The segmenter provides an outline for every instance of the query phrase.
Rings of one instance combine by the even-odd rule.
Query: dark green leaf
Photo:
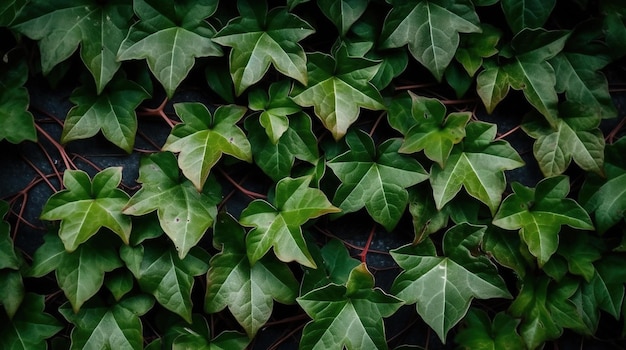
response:
[[[179,323],[173,326],[166,332],[163,346],[158,349],[166,349],[181,350],[193,349],[196,350],[244,350],[250,342],[249,338],[242,334],[237,332],[227,331],[223,332],[216,337],[212,339],[210,329],[205,318],[199,314],[194,314],[192,324],[184,323]]]
[[[19,350],[43,350],[47,349],[46,339],[51,337],[63,328],[61,324],[52,316],[44,312],[44,296],[30,293],[27,293],[20,307],[12,319],[8,319],[4,313],[0,313],[0,340],[0,348],[4,349]]]
[[[7,53],[4,57],[4,60],[0,61],[0,141],[4,139],[16,144],[26,140],[37,142],[37,137],[33,115],[28,111],[28,107],[30,99],[28,92],[23,86],[28,78],[28,67],[25,59],[21,56]]]
[[[329,18],[337,28],[341,36],[345,36],[350,28],[366,10],[369,0],[318,0],[318,6],[325,16]]]
[[[472,307],[465,318],[465,326],[455,337],[455,341],[462,346],[463,349],[474,350],[525,350],[521,337],[516,330],[520,320],[513,319],[510,315],[500,312],[495,315],[492,322],[484,311]]]
[[[515,33],[519,32],[525,28],[538,28],[544,25],[544,24],[550,15],[556,3],[556,0],[528,0],[524,1],[510,0],[502,0],[501,5],[506,19],[509,26]]]

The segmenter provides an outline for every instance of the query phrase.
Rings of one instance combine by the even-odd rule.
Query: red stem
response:
[[[366,264],[366,257],[369,250],[369,248],[373,239],[374,234],[375,234],[376,225],[373,225],[366,243],[365,246],[362,251],[359,255],[362,263]]]

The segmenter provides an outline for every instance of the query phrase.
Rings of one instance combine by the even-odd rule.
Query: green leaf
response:
[[[414,242],[419,243],[432,234],[442,229],[447,226],[449,219],[449,212],[445,206],[441,211],[436,208],[429,186],[419,185],[421,186],[412,187],[409,191],[409,211],[411,215],[414,231]]]
[[[363,263],[352,270],[345,285],[332,284],[311,291],[297,299],[298,303],[313,320],[304,327],[300,345],[300,350],[321,348],[328,349],[341,349],[345,348],[349,350],[364,349],[387,349],[384,331],[383,318],[391,316],[403,304],[401,300],[385,293],[378,288],[374,288],[374,278]]]
[[[129,270],[125,269],[119,269],[113,271],[106,276],[104,283],[106,287],[111,293],[114,297],[116,301],[120,301],[125,295],[133,289],[134,285],[134,279],[132,274]]]
[[[6,1],[0,4],[0,26],[5,27],[9,27],[20,12],[25,6],[29,2],[26,0],[15,0],[11,1]]]
[[[389,48],[401,47],[408,44],[409,50],[415,59],[423,65],[440,81],[446,68],[452,60],[459,45],[459,33],[467,33],[480,32],[479,19],[474,9],[472,2],[468,0],[412,0],[410,1],[394,1],[392,10],[386,17],[381,36],[382,48]]]
[[[594,300],[597,306],[611,315],[616,319],[620,319],[620,311],[622,307],[625,293],[626,273],[620,266],[623,262],[623,255],[617,255],[607,254],[595,264],[596,269],[596,273],[588,285]]]
[[[416,160],[404,155],[398,154],[400,147],[400,140],[394,139],[387,140],[376,149],[373,140],[364,132],[357,130],[348,134],[346,138],[350,150],[334,158],[327,163],[342,183],[335,194],[333,201],[344,213],[354,212],[365,207],[374,220],[384,226],[388,231],[392,231],[399,221],[405,211],[408,201],[408,193],[406,188],[426,180],[427,175],[424,169]]]
[[[469,76],[473,77],[478,70],[483,66],[483,58],[490,57],[498,53],[497,45],[503,33],[498,28],[486,23],[482,23],[480,26],[482,31],[478,33],[471,33],[461,36],[459,46],[455,54],[456,60],[462,64]]]
[[[250,203],[242,212],[239,220],[242,225],[254,228],[250,231],[246,239],[247,254],[251,264],[255,264],[260,259],[273,247],[275,253],[279,260],[286,262],[295,261],[302,265],[309,267],[317,267],[307,248],[307,244],[302,234],[301,226],[309,220],[330,213],[336,212],[340,210],[331,204],[321,190],[309,187],[311,177],[301,177],[297,178],[284,178],[276,184],[274,205],[262,200],[256,200]]]
[[[0,269],[9,269],[18,270],[22,263],[21,259],[15,251],[13,241],[10,235],[10,224],[3,219],[9,211],[10,208],[8,203],[0,199]]]
[[[21,349],[26,350],[43,350],[47,349],[46,339],[50,338],[64,327],[54,317],[44,312],[44,296],[30,293],[27,293],[18,311],[12,319],[8,319],[4,313],[0,313],[0,340],[0,348],[15,350]]]
[[[28,78],[28,66],[26,61],[22,56],[8,53],[4,57],[0,64],[0,141],[5,139],[10,142],[16,144],[26,140],[37,142],[37,135],[33,115],[28,111],[28,107],[30,99],[28,92],[24,86]]]
[[[315,114],[332,134],[336,141],[340,139],[346,134],[349,127],[358,119],[360,108],[366,108],[372,110],[380,110],[384,109],[382,98],[379,92],[370,82],[378,71],[379,64],[371,60],[359,57],[350,57],[345,45],[341,45],[333,56],[320,53],[309,54],[307,66],[309,77],[308,86],[295,85],[291,94],[295,102],[302,107],[314,107]]]
[[[351,271],[361,263],[360,261],[351,257],[343,242],[338,239],[331,239],[319,250],[315,245],[311,251],[316,263],[319,267],[315,269],[310,268],[306,268],[302,280],[301,285],[300,294],[303,295],[315,289],[326,286],[330,284],[345,285],[349,278]]]
[[[577,231],[567,232],[568,239],[560,241],[559,247],[556,253],[566,259],[569,272],[573,274],[581,276],[588,282],[595,276],[596,269],[592,263],[603,258],[602,254],[605,249],[601,240],[597,236],[593,236],[585,232]]]
[[[126,1],[118,0],[107,2],[103,4],[89,0],[79,0],[75,1],[65,0],[53,3],[43,0],[37,0],[29,3],[20,14],[15,29],[32,39],[37,41],[41,55],[41,65],[44,74],[49,74],[54,67],[71,56],[80,45],[80,51],[81,59],[94,77],[98,94],[102,91],[118,70],[121,65],[116,56],[122,42],[128,31],[133,13],[131,5]]]
[[[522,278],[532,271],[535,259],[530,253],[526,245],[522,243],[521,238],[517,235],[511,235],[510,232],[492,225],[489,225],[483,238],[483,249],[494,257],[498,264],[514,270]]]
[[[65,120],[61,137],[61,142],[66,143],[70,141],[92,137],[100,130],[106,138],[128,153],[132,153],[137,127],[137,119],[135,110],[142,101],[150,97],[142,86],[119,76],[112,80],[106,90],[98,94],[85,86],[75,89],[69,100],[76,105],[68,113]]]
[[[220,56],[224,53],[219,46],[211,41],[216,30],[204,20],[210,16],[216,11],[218,0],[200,0],[178,5],[175,1],[138,0],[133,2],[134,11],[140,20],[131,27],[129,33],[122,43],[117,54],[118,60],[146,59],[149,67],[156,78],[163,86],[170,99],[175,91],[191,70],[197,57]]]
[[[116,233],[127,245],[131,229],[131,219],[122,213],[122,209],[128,201],[129,197],[126,193],[117,188],[122,178],[122,167],[110,167],[96,174],[92,181],[86,172],[78,170],[65,170],[63,178],[63,182],[66,189],[56,193],[49,198],[44,207],[40,219],[45,220],[61,220],[59,235],[64,244],[67,251],[72,252],[81,244],[97,233],[100,228],[105,227]]]
[[[532,255],[538,259],[539,266],[543,266],[557,249],[559,238],[559,233],[563,224],[575,228],[593,231],[593,225],[586,211],[575,201],[566,197],[570,190],[569,179],[566,175],[542,179],[533,190],[518,183],[512,183],[513,193],[507,197],[494,217],[493,224],[499,227],[510,230],[518,230],[522,239],[528,247]]]
[[[156,210],[161,227],[174,244],[178,252],[179,258],[183,259],[192,247],[196,245],[213,222],[217,211],[216,205],[221,199],[221,191],[217,183],[212,176],[202,192],[198,192],[191,182],[180,178],[175,156],[169,152],[151,154],[142,158],[139,170],[139,181],[143,187],[129,200],[124,209],[125,214],[140,216]]]
[[[431,168],[430,180],[436,205],[439,210],[457,194],[463,185],[469,194],[487,205],[494,214],[500,203],[502,195],[506,187],[506,183],[503,171],[515,169],[524,165],[522,159],[511,145],[503,140],[494,140],[496,133],[496,125],[482,122],[471,122],[466,127],[466,136],[463,142],[454,146],[452,151],[446,162],[444,168],[435,163]]]
[[[486,256],[474,254],[481,241],[486,228],[465,223],[455,226],[446,232],[443,239],[443,256],[437,256],[434,246],[430,238],[418,245],[408,245],[392,250],[391,255],[404,271],[395,279],[392,288],[392,293],[409,304],[416,304],[417,312],[431,328],[435,330],[441,340],[445,342],[448,331],[458,323],[466,314],[473,298],[485,299],[496,298],[510,298],[511,296],[495,266]]]
[[[215,224],[213,243],[216,249],[221,249],[221,252],[213,257],[210,262],[210,268],[207,275],[207,286],[205,302],[205,312],[210,313],[216,313],[227,307],[241,326],[243,327],[250,338],[254,337],[260,329],[270,318],[273,307],[273,300],[286,304],[294,303],[298,290],[298,283],[287,265],[278,261],[273,256],[266,256],[252,264],[248,258],[244,239],[245,231],[230,215],[225,213],[219,215]]]
[[[261,124],[266,131],[267,135],[274,145],[289,127],[289,121],[288,116],[301,111],[300,106],[293,102],[289,96],[289,92],[291,88],[291,82],[284,80],[271,84],[268,90],[267,94],[261,89],[256,89],[250,92],[248,96],[249,100],[249,108],[256,111],[261,111],[259,119]]]
[[[524,1],[508,0],[502,0],[501,4],[507,23],[514,33],[520,32],[525,28],[530,28],[532,29],[542,27],[549,17],[556,4],[556,0],[528,0]]]
[[[461,345],[461,349],[482,350],[494,350],[498,349],[507,350],[524,350],[523,342],[517,331],[517,327],[520,321],[512,318],[510,315],[500,312],[495,315],[492,322],[486,312],[472,307],[465,318],[465,327],[460,330],[455,337],[455,342]]]
[[[140,317],[151,309],[155,300],[146,295],[140,295],[127,298],[111,306],[105,305],[101,302],[95,302],[85,305],[77,314],[65,304],[60,307],[59,311],[67,320],[76,326],[71,332],[72,349],[114,349],[143,349],[143,332]]]
[[[0,269],[0,304],[3,306],[10,320],[14,317],[20,306],[25,296],[25,289],[21,273],[19,271],[11,269]]]
[[[244,350],[251,341],[248,337],[238,332],[228,331],[223,332],[213,339],[211,337],[211,330],[205,318],[199,314],[194,314],[192,324],[180,322],[171,327],[165,334],[163,346],[158,348],[180,350],[193,349],[202,350],[233,350],[237,349]]]
[[[243,132],[236,124],[244,115],[246,111],[245,107],[233,105],[219,106],[212,115],[203,103],[193,103],[179,103],[174,105],[177,115],[182,119],[183,123],[175,126],[166,140],[163,150],[179,153],[178,164],[184,175],[201,191],[209,175],[210,170],[219,160],[224,153],[248,162],[252,162],[252,156],[250,144]]]
[[[325,16],[332,21],[339,31],[340,36],[345,36],[350,28],[366,10],[368,4],[368,0],[320,0],[317,2],[320,9]]]
[[[306,57],[303,48],[297,43],[315,32],[309,24],[295,15],[288,12],[286,8],[277,7],[267,12],[267,5],[265,1],[238,0],[238,6],[241,16],[230,20],[227,25],[214,36],[213,40],[219,44],[233,48],[230,54],[230,71],[238,97],[245,89],[259,81],[269,69],[270,63],[281,73],[296,80],[305,85],[307,84],[307,78]]]

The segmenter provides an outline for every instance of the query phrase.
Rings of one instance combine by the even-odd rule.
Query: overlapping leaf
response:
[[[28,66],[23,58],[14,54],[7,53],[4,57],[5,58],[0,64],[0,141],[5,139],[12,143],[18,143],[26,140],[33,141],[37,141],[37,135],[35,127],[33,115],[28,111],[29,100],[30,100],[28,92],[24,86],[28,78]]]
[[[555,6],[557,0],[529,0],[525,1],[507,0],[502,0],[501,5],[506,19],[509,26],[513,31],[515,33],[519,32],[525,28],[529,28],[533,29],[542,27],[547,20]]]
[[[345,285],[332,284],[313,290],[298,298],[298,303],[313,320],[304,327],[299,349],[345,349],[351,350],[362,349],[388,349],[384,331],[383,318],[391,315],[403,304],[402,300],[387,294],[378,288],[374,288],[374,278],[363,263],[352,269]]]
[[[172,0],[165,1],[159,0],[138,0],[133,2],[134,11],[140,20],[133,25],[119,48],[117,55],[118,60],[146,59],[149,67],[156,78],[163,86],[170,99],[179,85],[185,78],[193,67],[196,57],[219,56],[223,54],[221,48],[210,40],[215,33],[215,29],[204,20],[213,14],[217,8],[218,0],[201,0],[180,4],[176,3]]]
[[[10,236],[10,225],[3,219],[9,209],[8,203],[0,200],[0,305],[2,305],[9,319],[13,318],[25,296],[25,289],[21,273],[19,270],[23,263],[21,256],[15,251],[13,242]]]
[[[345,285],[348,280],[352,270],[362,263],[358,260],[351,257],[343,242],[337,239],[332,239],[326,243],[319,249],[315,246],[312,247],[311,253],[318,267],[314,269],[308,267],[306,270],[300,286],[300,294],[303,295],[315,289],[324,287],[330,284]]]
[[[507,350],[525,350],[521,337],[516,330],[520,320],[516,320],[506,313],[500,312],[496,314],[492,322],[486,312],[472,307],[465,318],[465,327],[459,331],[455,337],[455,341],[465,349],[478,350],[498,349]]]
[[[185,322],[176,323],[167,330],[162,339],[162,345],[159,349],[163,348],[180,350],[185,349],[210,350],[244,350],[250,342],[250,339],[243,334],[231,331],[224,331],[212,339],[211,330],[205,318],[198,314],[193,314],[193,321],[191,325]]]
[[[163,150],[179,153],[178,164],[184,175],[201,191],[209,175],[210,170],[219,160],[224,153],[248,162],[252,162],[251,146],[244,133],[236,124],[244,115],[246,111],[244,107],[233,105],[219,106],[212,115],[204,104],[193,102],[195,103],[180,103],[174,105],[176,112],[183,122],[173,128],[164,145]]]
[[[382,98],[379,92],[370,82],[377,72],[379,63],[360,57],[350,57],[345,46],[341,45],[332,56],[321,53],[313,53],[308,55],[307,65],[309,81],[307,87],[296,85],[293,89],[291,95],[296,103],[304,107],[313,107],[316,115],[337,141],[345,135],[349,127],[358,119],[360,108],[366,108],[372,110],[379,110],[384,109]]]
[[[464,317],[469,308],[472,299],[510,298],[511,296],[495,266],[486,256],[472,254],[480,244],[485,228],[464,223],[453,227],[445,233],[443,240],[443,256],[438,256],[433,243],[429,238],[418,245],[407,245],[391,251],[392,256],[404,271],[395,279],[391,292],[409,304],[416,304],[417,311],[427,324],[437,333],[441,340],[445,342],[447,332]]]
[[[289,96],[289,92],[291,88],[291,82],[283,80],[279,82],[271,84],[266,94],[262,89],[256,89],[250,92],[248,96],[249,100],[249,108],[256,111],[261,111],[259,119],[261,124],[266,131],[267,135],[273,144],[276,144],[280,138],[289,126],[289,121],[288,116],[301,111],[301,109]]]
[[[298,291],[298,283],[288,266],[271,256],[266,256],[252,264],[247,255],[243,228],[228,214],[221,214],[216,221],[213,238],[214,246],[222,251],[211,259],[209,271],[207,275],[207,287],[205,303],[205,310],[209,313],[216,313],[227,307],[239,323],[243,327],[250,338],[254,337],[259,330],[268,320],[272,312],[274,300],[286,304],[294,304]]]
[[[326,17],[330,19],[337,28],[341,36],[345,36],[350,28],[352,24],[354,24],[365,11],[368,4],[368,0],[320,0],[317,2],[320,9]]]
[[[473,77],[478,70],[482,67],[483,59],[489,57],[493,56],[498,53],[497,45],[502,35],[501,31],[498,28],[483,22],[480,26],[482,32],[478,33],[470,33],[461,37],[460,43],[455,55],[456,60],[460,62],[468,74]]]
[[[303,236],[301,226],[309,220],[330,213],[336,212],[340,210],[331,204],[321,190],[309,187],[311,177],[306,176],[297,178],[284,178],[277,183],[275,192],[274,205],[262,200],[256,200],[252,202],[245,208],[240,217],[240,223],[245,226],[254,227],[249,233],[246,239],[247,254],[251,264],[254,264],[266,254],[272,247],[279,260],[286,262],[295,261],[307,267],[316,267],[315,263],[308,250],[306,241]]]
[[[67,251],[72,252],[81,244],[86,241],[103,227],[107,228],[116,233],[124,242],[128,244],[131,228],[131,220],[121,212],[128,201],[129,197],[125,192],[117,188],[122,178],[122,167],[112,167],[104,170],[95,175],[92,181],[86,172],[78,170],[66,170],[63,177],[63,182],[66,189],[56,193],[49,198],[42,211],[41,220],[61,220],[59,235]]]
[[[215,36],[212,40],[224,46],[229,46],[233,48],[230,55],[230,71],[235,86],[236,94],[239,95],[248,87],[259,81],[266,73],[271,63],[279,72],[300,82],[305,85],[307,84],[306,56],[303,48],[297,43],[316,31],[309,24],[295,15],[288,12],[285,8],[279,7],[274,8],[268,12],[266,1],[238,0],[238,8],[241,16],[233,19],[222,29]]]
[[[179,258],[183,259],[192,247],[198,243],[208,228],[212,226],[217,211],[216,205],[221,199],[221,191],[218,184],[211,177],[200,193],[188,180],[180,178],[179,172],[175,156],[169,152],[151,154],[143,158],[140,165],[138,182],[142,183],[142,187],[127,203],[124,208],[124,213],[138,216],[157,211],[160,224],[163,230],[173,242],[178,252]]]
[[[64,328],[59,321],[49,314],[44,312],[44,296],[28,293],[25,297],[18,311],[11,320],[4,313],[0,313],[0,340],[0,347],[4,349],[25,350],[44,350],[48,348],[46,340]]]
[[[344,213],[354,212],[365,207],[374,220],[382,225],[389,231],[393,230],[404,212],[408,203],[408,193],[406,188],[426,180],[428,176],[423,168],[416,160],[398,153],[401,141],[397,139],[390,139],[379,146],[377,150],[372,139],[365,133],[361,131],[355,131],[348,134],[346,138],[350,150],[334,158],[327,163],[342,183],[335,194],[333,201]]]

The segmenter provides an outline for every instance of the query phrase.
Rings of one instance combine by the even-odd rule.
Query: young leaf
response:
[[[265,257],[255,263],[251,264],[246,253],[246,245],[244,239],[245,231],[229,214],[220,214],[215,224],[214,231],[214,246],[222,251],[211,259],[210,266],[207,276],[207,286],[205,302],[205,312],[210,313],[216,313],[227,307],[239,323],[243,327],[250,338],[254,337],[262,326],[266,323],[271,315],[273,307],[273,300],[286,304],[294,303],[298,290],[298,283],[287,265],[270,256]]]
[[[269,138],[273,144],[277,144],[280,138],[289,126],[289,120],[287,117],[301,111],[301,109],[289,96],[291,85],[290,81],[282,80],[282,81],[271,84],[267,94],[261,89],[256,89],[250,92],[248,96],[249,100],[249,108],[256,111],[261,111],[259,119],[261,124],[264,128]]]
[[[501,4],[507,23],[514,33],[517,33],[521,31],[525,28],[529,28],[533,29],[542,27],[550,15],[556,4],[556,0],[529,0],[525,1],[507,0],[502,0]]]
[[[366,10],[368,4],[368,0],[318,0],[318,5],[323,14],[335,24],[341,36],[345,36],[350,28]]]
[[[330,284],[321,288],[315,289],[297,299],[298,303],[313,320],[305,326],[300,343],[300,350],[324,348],[329,349],[341,349],[345,348],[349,350],[362,349],[387,349],[384,330],[383,318],[391,316],[403,304],[401,300],[385,293],[381,290],[374,287],[374,277],[367,269],[366,264],[360,264],[352,270],[345,285]]]
[[[328,242],[319,250],[315,245],[311,251],[316,263],[319,267],[315,269],[307,268],[305,270],[300,287],[300,294],[303,295],[315,289],[326,286],[330,284],[345,285],[349,278],[350,272],[362,262],[351,257],[343,242],[338,239],[333,239]]]
[[[137,121],[135,110],[139,104],[150,96],[142,86],[124,78],[119,77],[111,81],[107,89],[102,93],[98,94],[85,86],[75,89],[69,100],[76,105],[68,113],[65,120],[61,137],[61,142],[66,143],[73,140],[93,137],[100,129],[106,138],[128,153],[132,153],[137,127]]]
[[[400,146],[400,139],[390,139],[379,146],[377,151],[372,139],[364,132],[358,130],[350,133],[345,137],[350,150],[334,158],[327,163],[342,183],[335,194],[333,201],[344,213],[354,212],[365,207],[374,220],[384,226],[388,231],[392,231],[402,216],[408,203],[408,193],[406,188],[426,180],[428,176],[424,169],[416,160],[398,153]]]
[[[586,211],[575,201],[566,197],[570,189],[568,176],[558,176],[541,180],[533,190],[518,183],[512,183],[513,193],[507,197],[494,217],[493,224],[499,227],[510,230],[518,230],[522,239],[528,247],[532,255],[537,257],[539,266],[543,266],[557,249],[559,239],[558,235],[562,225],[567,225],[574,228],[589,230],[594,230],[593,224]]]
[[[174,105],[177,115],[182,119],[183,123],[175,126],[166,140],[163,150],[179,153],[178,164],[183,173],[195,186],[198,191],[202,190],[212,168],[219,160],[224,153],[248,162],[252,161],[251,146],[244,133],[236,124],[244,115],[246,111],[245,107],[233,105],[219,106],[212,115],[203,103],[193,103],[179,103]]]
[[[454,146],[452,151],[446,162],[444,168],[435,163],[431,168],[431,175],[430,180],[436,205],[439,210],[457,194],[463,185],[469,194],[487,205],[494,214],[500,203],[502,195],[506,187],[506,183],[503,171],[522,167],[524,163],[519,155],[509,143],[502,140],[494,141],[496,134],[496,125],[482,122],[471,122],[466,127],[466,136],[463,142]]]
[[[496,27],[486,23],[482,23],[480,26],[482,31],[478,33],[470,33],[461,37],[460,40],[459,47],[455,54],[455,58],[465,69],[469,76],[473,77],[478,70],[483,66],[483,58],[490,57],[498,53],[497,45],[503,33]]]
[[[273,8],[268,14],[266,1],[238,0],[237,4],[241,16],[233,19],[214,36],[213,40],[219,44],[233,48],[230,55],[230,71],[238,97],[248,87],[259,81],[269,69],[270,63],[281,73],[296,80],[305,85],[307,84],[307,78],[306,57],[303,48],[297,43],[316,31],[309,24],[295,15],[287,12],[286,8],[279,7]]]
[[[465,327],[460,330],[455,337],[455,342],[460,345],[462,349],[481,350],[495,349],[510,350],[525,350],[523,342],[517,331],[517,327],[520,321],[512,318],[510,315],[502,312],[497,313],[492,322],[486,312],[472,307],[465,318]]]
[[[44,207],[40,219],[45,220],[62,220],[58,233],[68,252],[72,252],[81,244],[86,241],[103,227],[107,228],[116,233],[127,245],[131,230],[131,219],[122,213],[122,209],[128,201],[129,197],[125,192],[117,188],[122,178],[122,167],[112,167],[104,170],[95,175],[92,181],[86,172],[78,170],[66,170],[63,177],[63,182],[66,189],[56,193],[49,198]]]
[[[89,0],[63,1],[52,3],[45,0],[37,0],[28,4],[21,13],[14,28],[37,42],[41,53],[41,62],[43,73],[47,74],[51,72],[52,68],[72,55],[80,44],[81,48],[80,52],[82,60],[95,79],[97,92],[100,93],[115,74],[121,65],[116,56],[122,42],[128,31],[133,13],[131,4],[126,1],[118,0],[102,3]]]
[[[244,350],[251,341],[248,337],[238,332],[228,331],[223,332],[214,338],[211,337],[211,330],[205,318],[199,314],[194,314],[192,324],[181,322],[174,325],[168,329],[164,336],[162,349],[174,349],[179,350],[186,349],[209,350]]]
[[[308,64],[309,80],[307,86],[294,85],[291,95],[296,103],[304,107],[314,107],[315,114],[332,134],[336,141],[340,139],[346,134],[348,128],[358,119],[360,107],[372,110],[379,110],[384,109],[382,98],[379,92],[370,82],[377,72],[379,64],[371,60],[359,57],[350,57],[345,45],[341,45],[335,52],[334,57],[321,53],[313,53],[308,55]]]
[[[145,294],[123,299],[110,307],[100,302],[95,302],[85,305],[77,314],[66,305],[60,306],[59,311],[67,320],[76,326],[71,332],[72,349],[85,349],[89,348],[98,349],[143,349],[143,335],[142,324],[139,316],[143,315],[151,309],[154,303],[153,299]]]
[[[389,48],[401,47],[407,44],[410,51],[414,58],[428,69],[439,82],[442,78],[444,71],[453,58],[459,44],[459,33],[480,32],[479,19],[470,0],[457,0],[452,2],[445,0],[412,0],[410,1],[395,1],[392,10],[386,17],[381,36],[382,48]]]
[[[4,313],[0,313],[0,340],[0,348],[4,349],[25,350],[43,350],[47,349],[46,339],[50,338],[63,328],[59,321],[49,314],[44,312],[44,296],[30,293],[27,293],[18,311],[11,320]]]
[[[430,327],[434,329],[442,341],[445,342],[448,331],[458,323],[465,315],[473,298],[485,299],[496,298],[510,298],[511,296],[506,287],[494,264],[484,255],[476,256],[473,252],[480,244],[485,228],[464,223],[455,226],[446,232],[443,239],[443,256],[437,256],[433,242],[429,239],[417,245],[407,245],[391,251],[392,256],[404,271],[395,280],[392,287],[392,293],[409,304],[415,303],[418,313]]]
[[[28,67],[25,59],[20,56],[8,53],[4,57],[0,64],[0,141],[5,139],[10,142],[16,144],[26,140],[37,142],[37,136],[33,116],[28,110],[29,100],[30,100],[28,92],[24,86],[28,78]]]
[[[180,178],[175,156],[169,152],[151,154],[143,158],[140,165],[138,182],[142,183],[142,187],[128,202],[122,211],[126,214],[140,216],[156,210],[160,224],[163,230],[173,242],[178,252],[179,258],[183,259],[192,247],[196,245],[213,222],[217,211],[216,204],[221,200],[220,194],[219,185],[211,177],[209,182],[210,186],[205,186],[202,192],[198,192],[191,182]]]
[[[210,40],[215,33],[215,29],[204,20],[209,17],[215,12],[218,4],[217,0],[202,0],[179,4],[172,1],[138,0],[133,2],[133,8],[140,20],[133,25],[121,45],[117,54],[118,60],[146,59],[149,67],[156,78],[163,86],[170,99],[179,85],[188,74],[193,66],[197,57],[218,56],[224,55],[221,48]]]
[[[250,203],[241,214],[239,221],[243,226],[254,227],[246,238],[247,253],[251,264],[255,264],[260,259],[273,247],[276,256],[283,262],[295,261],[302,265],[309,267],[317,267],[307,248],[307,244],[302,234],[301,226],[310,219],[318,217],[328,213],[338,212],[340,210],[332,205],[321,190],[309,187],[311,177],[301,177],[297,178],[285,178],[279,181],[276,186],[274,205],[262,200],[256,200]]]

